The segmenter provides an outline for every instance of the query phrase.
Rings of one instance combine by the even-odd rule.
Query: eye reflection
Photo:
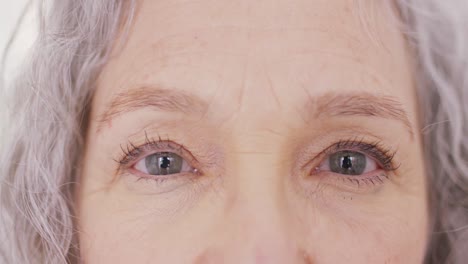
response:
[[[378,169],[377,163],[372,159],[371,159],[364,154],[359,152],[351,151],[340,151],[330,155],[320,167],[321,170],[331,171],[331,172],[344,175],[361,175],[374,170]]]

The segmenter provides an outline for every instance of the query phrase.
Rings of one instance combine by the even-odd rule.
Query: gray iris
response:
[[[163,175],[176,174],[181,172],[183,162],[183,158],[178,155],[174,153],[166,152],[159,152],[161,153],[156,153],[149,156],[145,158],[145,163],[147,170],[150,175]]]
[[[330,156],[329,161],[330,170],[335,173],[343,174],[348,175],[362,175],[366,167],[366,156],[362,153],[350,151],[342,151],[333,154]]]

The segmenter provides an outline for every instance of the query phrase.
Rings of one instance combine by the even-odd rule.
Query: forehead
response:
[[[406,61],[404,40],[391,20],[391,9],[381,1],[351,1],[347,0],[321,1],[298,0],[294,1],[278,0],[241,1],[219,0],[181,1],[168,0],[164,1],[140,1],[135,18],[124,46],[115,50],[115,55],[105,68],[100,78],[101,86],[97,93],[96,99],[103,101],[119,91],[146,84],[156,84],[195,92],[201,96],[221,101],[225,98],[250,98],[242,103],[258,107],[258,99],[270,95],[272,101],[280,97],[283,104],[293,103],[307,94],[359,89],[365,91],[396,95],[405,104],[411,102],[410,76]],[[227,109],[229,105],[222,104]]]

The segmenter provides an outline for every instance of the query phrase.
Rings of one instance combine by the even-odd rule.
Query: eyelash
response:
[[[395,164],[394,159],[396,151],[386,147],[379,141],[366,143],[363,138],[354,138],[347,140],[342,140],[332,145],[317,155],[318,156],[306,164],[314,163],[318,159],[321,163],[332,154],[344,150],[359,152],[364,154],[375,160],[384,171],[377,174],[369,175],[359,175],[355,176],[337,175],[335,173],[326,171],[327,176],[332,176],[333,179],[342,181],[348,184],[352,183],[354,188],[369,184],[376,185],[384,184],[384,180],[388,179],[388,172],[397,170],[400,166]],[[169,151],[176,153],[186,160],[191,166],[195,167],[200,175],[199,167],[195,158],[183,145],[176,143],[168,138],[163,140],[159,135],[157,140],[153,139],[149,139],[145,132],[145,143],[138,146],[129,141],[124,149],[121,145],[122,154],[120,158],[115,160],[118,164],[118,171],[127,170],[138,160],[145,154],[149,155],[156,152]],[[137,181],[144,179],[147,180],[160,181],[162,182],[176,177],[172,176],[166,176],[152,177],[136,175],[138,177]],[[317,174],[317,166],[314,166],[310,174],[312,175]]]
[[[327,149],[323,152],[326,156],[339,151],[351,150],[349,151],[355,151],[370,155],[373,158],[379,163],[385,171],[393,171],[399,168],[394,163],[394,158],[396,154],[396,151],[385,147],[381,141],[375,141],[370,143],[366,143],[363,139],[352,139],[350,140],[343,140],[336,143]]]
[[[334,179],[338,179],[347,183],[351,183],[355,187],[359,187],[362,185],[369,185],[367,184],[378,185],[383,184],[385,179],[389,179],[388,172],[394,171],[399,168],[395,161],[396,151],[384,146],[382,142],[376,141],[368,143],[362,138],[354,138],[352,139],[339,141],[321,152],[317,157],[322,162],[331,155],[337,152],[349,150],[364,154],[374,160],[382,169],[384,171],[377,174],[367,175],[368,174],[352,176],[340,175],[338,176],[334,175]],[[313,175],[317,173],[319,167],[315,166],[310,174]],[[326,171],[327,174],[334,174],[336,173]],[[316,160],[315,158],[312,162]]]
[[[127,169],[143,156],[145,154],[151,155],[152,153],[168,151],[173,152],[179,155],[185,159],[192,166],[197,161],[194,157],[183,145],[176,143],[168,138],[163,140],[159,135],[157,140],[151,138],[150,140],[145,132],[145,143],[138,146],[128,141],[126,148],[121,146],[122,153],[119,159],[113,160],[118,163],[118,171],[121,171],[123,169]],[[150,177],[153,179],[163,179],[167,177],[162,176],[157,177]],[[140,177],[140,179],[151,179],[146,177]]]

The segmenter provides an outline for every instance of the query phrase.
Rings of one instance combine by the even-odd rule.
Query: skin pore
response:
[[[426,183],[418,124],[417,106],[410,59],[403,36],[395,28],[389,8],[379,1],[363,1],[363,10],[358,10],[355,1],[262,0],[258,1],[202,0],[198,1],[150,0],[139,2],[135,19],[124,46],[117,49],[99,77],[92,104],[82,171],[77,189],[78,225],[81,257],[86,264],[99,263],[422,263],[427,239],[428,218]],[[331,159],[350,153],[360,153],[367,160],[364,172],[359,175],[335,173]],[[164,162],[181,162],[180,172],[163,175],[150,175],[157,167],[150,167],[151,155]],[[363,13],[370,14],[363,23]]]

